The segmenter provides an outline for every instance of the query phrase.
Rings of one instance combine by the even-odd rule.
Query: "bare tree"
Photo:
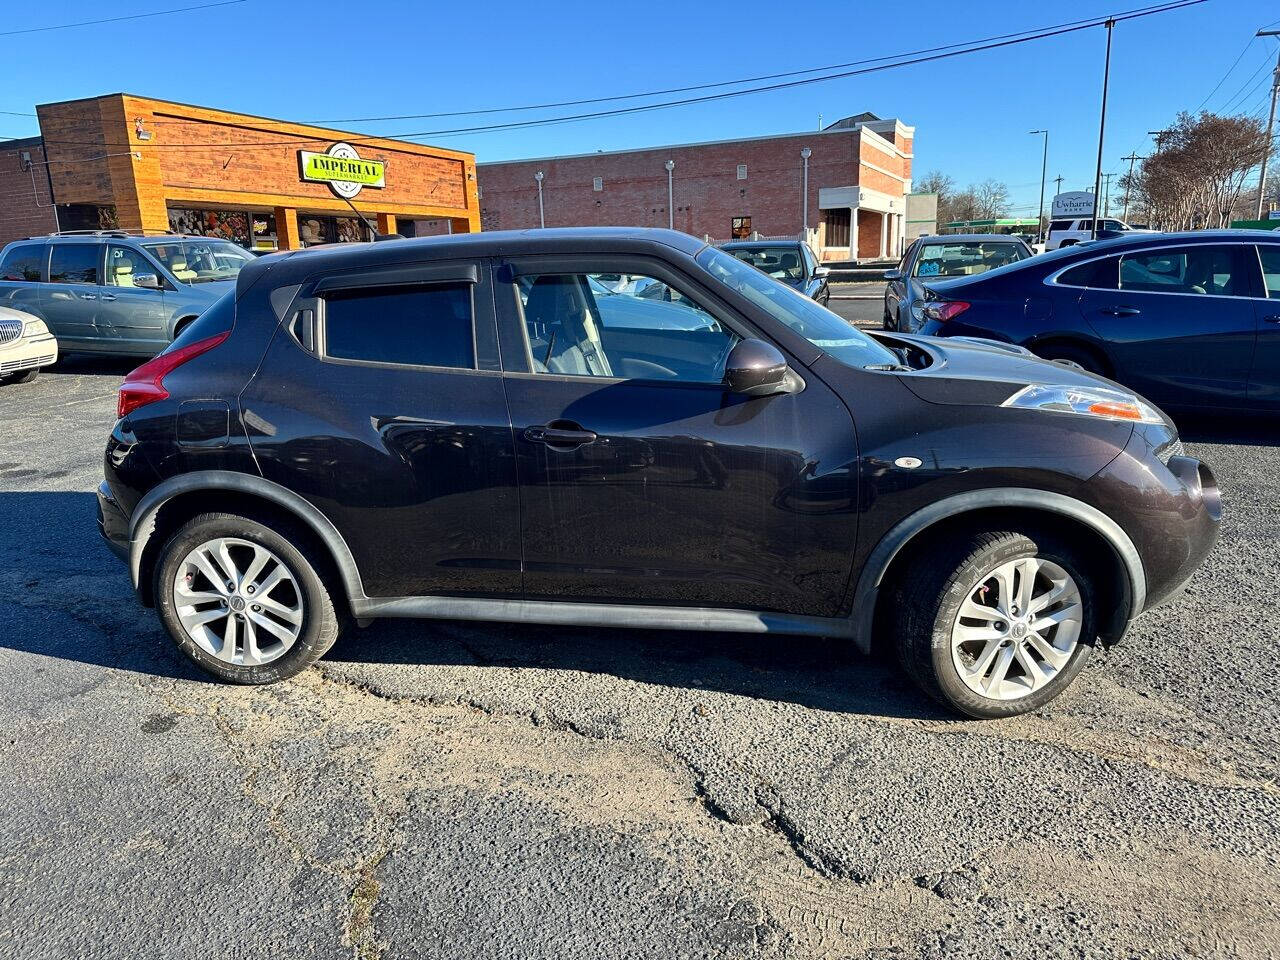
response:
[[[987,178],[983,183],[971,188],[976,200],[978,216],[973,219],[995,219],[1005,216],[1008,208],[1009,192],[1006,183]]]
[[[921,192],[932,192],[938,194],[938,208],[937,219],[939,224],[960,221],[995,219],[1004,215],[1008,206],[1008,187],[1003,183],[990,178],[980,184],[971,184],[962,190],[958,190],[952,177],[935,170],[930,172],[914,184],[914,188]]]

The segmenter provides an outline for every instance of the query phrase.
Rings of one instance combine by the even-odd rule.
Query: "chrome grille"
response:
[[[53,353],[48,355],[17,361],[0,362],[0,374],[4,374],[18,370],[28,369],[32,367],[37,367],[51,364],[54,358]]]
[[[16,340],[21,336],[24,324],[23,321],[10,317],[0,317],[0,344],[4,344],[12,342]]]

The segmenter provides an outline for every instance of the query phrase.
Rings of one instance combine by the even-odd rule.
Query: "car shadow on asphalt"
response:
[[[364,629],[351,628],[327,655],[329,661],[351,665],[425,667],[440,665],[492,668],[526,667],[544,670],[582,671],[660,686],[713,691],[848,713],[934,719],[951,717],[924,697],[892,663],[859,654],[844,640],[776,635],[563,627],[524,624],[416,620],[379,620]],[[136,673],[213,683],[176,651],[152,611],[141,606],[130,588],[126,568],[103,545],[96,530],[96,501],[92,493],[11,489],[41,485],[42,477],[19,464],[0,464],[0,503],[0,565],[13,603],[5,630],[0,631],[0,648]],[[404,687],[428,687],[431,679],[406,675]]]
[[[1181,438],[1185,442],[1256,446],[1280,446],[1280,417],[1261,415],[1209,414],[1180,414],[1173,416]]]

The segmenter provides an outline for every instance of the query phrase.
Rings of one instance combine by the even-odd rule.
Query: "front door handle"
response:
[[[569,449],[589,443],[597,439],[597,433],[582,428],[571,421],[555,420],[544,426],[531,426],[522,433],[527,441],[545,444],[549,446]]]
[[[114,301],[118,299],[117,295],[105,294],[101,296],[101,300],[106,301]]]
[[[1106,315],[1117,317],[1129,317],[1138,315],[1142,312],[1139,308],[1128,306],[1103,307],[1100,312]]]
[[[1266,322],[1276,324],[1280,324],[1280,314],[1274,314],[1263,317],[1263,321]]]
[[[97,300],[97,294],[89,293],[83,293],[79,296],[85,300]]]

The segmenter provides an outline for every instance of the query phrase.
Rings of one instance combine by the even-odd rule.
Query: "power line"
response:
[[[1256,36],[1250,38],[1235,60],[1210,92],[1195,109],[1194,113],[1198,113],[1205,106],[1235,69],[1256,40]]]
[[[1271,60],[1269,54],[1264,57],[1260,66],[1242,85],[1234,96],[1228,101],[1226,106],[1221,108],[1223,113],[1228,112],[1237,101],[1248,98],[1259,87],[1255,82],[1264,71],[1268,71],[1271,67]],[[1249,88],[1252,83],[1253,85],[1249,92],[1245,93],[1246,88]]]
[[[219,7],[248,2],[248,0],[219,0],[214,2],[179,8],[122,16],[39,27],[25,28],[16,30],[0,31],[0,37],[44,32],[93,25],[98,25],[128,21]]]
[[[1086,21],[1078,21],[1045,29],[1030,35],[994,41],[977,41],[962,49],[900,59],[894,62],[821,76],[678,100],[556,117],[478,126],[352,138],[347,142],[362,143],[391,139],[409,140],[422,137],[433,137],[528,128],[638,113],[708,102],[792,88],[868,74],[903,66],[942,60],[971,53],[1000,48],[1079,31],[1102,25],[1171,11],[1203,3],[1208,0],[1175,0],[1171,2]],[[46,141],[52,143],[100,146],[128,146],[134,149],[170,148],[232,147],[241,150],[273,146],[293,146],[303,142],[320,142],[326,138],[293,137],[287,140],[251,143],[217,142],[171,144],[122,142],[112,143],[60,140]]]

